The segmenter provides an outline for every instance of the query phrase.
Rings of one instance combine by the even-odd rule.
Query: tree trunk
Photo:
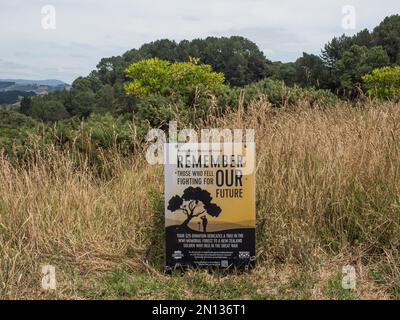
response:
[[[189,222],[190,222],[193,217],[192,215],[189,215],[186,219],[181,225],[181,227],[188,227]]]
[[[188,228],[188,225],[190,221],[194,218],[194,212],[195,208],[191,209],[190,208],[189,206],[190,212],[187,217],[185,221],[182,223],[180,227],[183,228]]]

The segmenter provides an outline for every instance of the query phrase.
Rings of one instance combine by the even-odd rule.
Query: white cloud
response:
[[[40,78],[58,78],[69,81],[80,75],[88,74],[102,57],[121,54],[126,51],[147,42],[162,38],[169,38],[177,40],[190,39],[212,35],[228,35],[239,34],[248,37],[257,43],[270,59],[288,61],[300,56],[303,51],[317,53],[323,45],[334,36],[346,32],[341,28],[342,10],[343,5],[354,5],[357,13],[357,31],[366,27],[371,28],[378,24],[385,16],[400,12],[400,2],[396,0],[348,0],[326,1],[310,0],[306,1],[272,0],[146,0],[84,0],[36,0],[30,1],[16,0],[10,1],[0,0],[0,27],[2,31],[0,35],[0,58],[7,62],[7,68],[0,68],[0,77],[21,76]],[[50,4],[56,7],[57,30],[42,30],[41,25],[41,7]]]

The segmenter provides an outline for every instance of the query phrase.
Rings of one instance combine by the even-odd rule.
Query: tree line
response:
[[[86,117],[94,112],[99,113],[109,112],[116,114],[132,112],[137,101],[131,97],[127,97],[124,92],[124,85],[128,80],[125,70],[132,64],[145,59],[156,58],[172,62],[186,62],[193,58],[198,59],[198,63],[210,65],[213,71],[224,74],[226,83],[232,87],[243,87],[266,78],[282,81],[288,86],[298,86],[304,88],[326,89],[342,97],[353,98],[363,86],[362,77],[381,67],[400,64],[400,15],[394,15],[384,19],[378,26],[371,31],[365,29],[353,36],[343,36],[336,37],[326,44],[319,55],[304,53],[302,57],[291,63],[273,62],[269,61],[256,44],[245,38],[237,36],[229,37],[209,37],[205,39],[185,40],[178,42],[165,39],[146,44],[139,48],[128,51],[122,55],[101,59],[96,68],[87,77],[80,77],[73,82],[71,92],[53,93],[45,97],[24,100],[20,110],[25,114],[46,121],[55,121],[74,116]]]
[[[285,63],[269,61],[255,43],[241,36],[225,37],[209,37],[205,39],[185,40],[180,42],[164,39],[145,44],[138,49],[129,50],[122,55],[102,59],[88,76],[76,78],[69,91],[53,92],[45,96],[23,98],[17,115],[10,111],[3,111],[0,129],[3,133],[9,132],[14,124],[31,131],[34,122],[43,123],[58,143],[76,142],[76,132],[88,131],[91,139],[98,137],[98,146],[110,146],[117,130],[118,141],[123,140],[129,150],[132,122],[137,136],[142,136],[150,126],[161,127],[170,120],[178,118],[190,124],[208,116],[211,110],[219,112],[237,106],[239,100],[244,106],[263,93],[271,105],[279,107],[294,104],[300,99],[306,99],[312,104],[333,104],[338,98],[355,99],[360,93],[374,95],[381,98],[388,98],[394,95],[400,96],[400,70],[393,67],[400,64],[400,15],[394,15],[386,18],[372,31],[365,29],[354,35],[336,37],[326,44],[319,55],[305,53],[294,62]],[[46,124],[57,123],[53,127]]]

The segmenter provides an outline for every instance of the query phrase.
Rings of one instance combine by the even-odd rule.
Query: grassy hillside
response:
[[[71,158],[71,150],[60,151],[55,147],[48,146],[43,149],[37,140],[30,152],[30,160],[17,166],[4,156],[0,156],[0,275],[0,298],[7,298],[179,298],[240,298],[269,299],[282,298],[307,299],[400,298],[400,125],[400,105],[393,103],[360,102],[356,106],[341,102],[329,108],[312,107],[305,101],[298,100],[297,105],[279,109],[273,107],[262,97],[249,104],[245,113],[241,107],[220,117],[213,117],[203,124],[209,127],[255,128],[257,145],[257,267],[252,272],[241,275],[190,271],[183,275],[164,276],[163,271],[163,203],[162,194],[163,176],[162,167],[148,165],[143,158],[143,149],[132,158],[111,150],[100,152],[109,173],[106,177],[97,175],[89,166],[85,158]],[[40,267],[43,263],[56,266],[58,288],[55,292],[42,292]],[[357,290],[348,291],[341,288],[341,270],[344,265],[355,265],[357,273]]]

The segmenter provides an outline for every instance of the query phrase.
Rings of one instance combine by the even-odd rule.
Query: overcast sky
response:
[[[132,48],[138,48],[144,43],[163,38],[179,40],[217,36],[241,35],[247,37],[258,44],[270,60],[293,61],[304,52],[320,54],[321,47],[334,36],[344,33],[351,34],[365,28],[373,28],[386,16],[400,12],[400,0],[336,0],[332,1],[308,0],[121,0],[0,0],[0,78],[46,79],[51,78],[63,80],[69,82],[81,75],[87,75],[102,57],[119,55]],[[53,5],[56,10],[56,30],[45,30],[42,26],[42,8],[46,5]],[[356,9],[356,28],[352,30],[342,28],[342,7],[351,4]]]

